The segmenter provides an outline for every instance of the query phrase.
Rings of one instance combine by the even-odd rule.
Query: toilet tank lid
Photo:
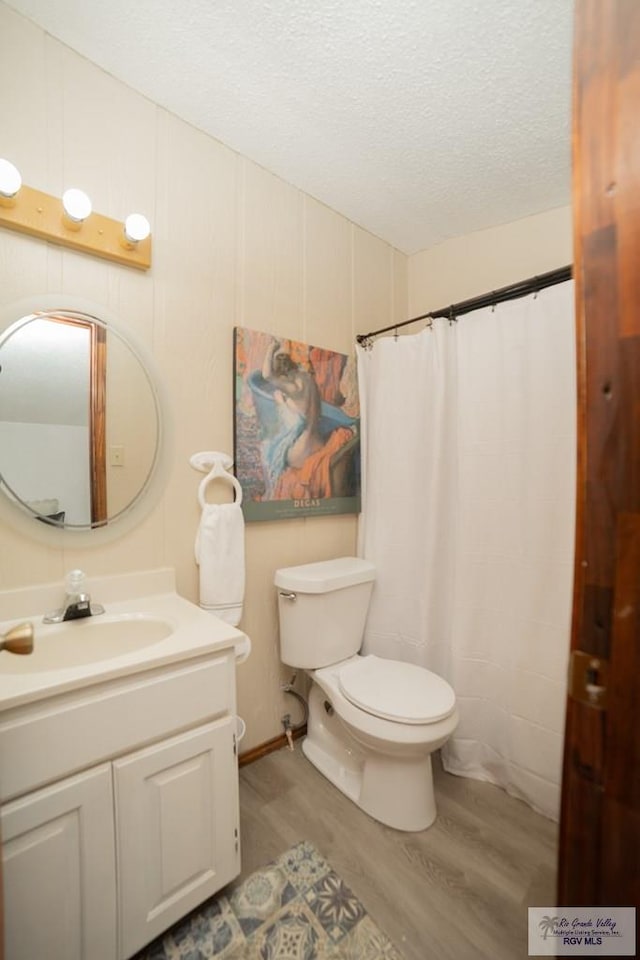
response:
[[[375,565],[369,561],[353,557],[342,557],[331,560],[278,569],[275,574],[274,583],[278,588],[303,593],[324,593],[375,580]]]

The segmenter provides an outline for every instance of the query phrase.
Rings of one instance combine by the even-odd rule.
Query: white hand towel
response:
[[[200,576],[200,606],[216,615],[235,627],[241,619],[245,585],[244,520],[239,503],[214,504],[205,502],[196,538],[195,554]]]

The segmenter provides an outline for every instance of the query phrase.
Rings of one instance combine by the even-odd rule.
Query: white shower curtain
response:
[[[359,525],[359,554],[375,562],[377,574],[362,652],[413,662],[438,671],[444,670],[450,638],[454,575],[455,498],[451,496],[456,473],[456,326],[440,322],[416,335],[379,339],[371,351],[359,349],[358,360],[363,439],[363,507]]]
[[[552,818],[558,817],[566,670],[570,625],[575,487],[575,363],[572,283],[565,283],[532,296],[466,315],[452,326],[442,320],[417,335],[377,340],[371,351],[358,350],[363,422],[363,508],[359,531],[360,553],[377,565],[377,578],[365,635],[364,652],[418,663],[445,676],[456,691],[461,722],[443,753],[445,768],[454,773],[495,782]]]

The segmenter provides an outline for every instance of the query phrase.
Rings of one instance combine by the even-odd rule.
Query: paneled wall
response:
[[[1,154],[16,163],[28,185],[56,194],[72,183],[88,191],[98,212],[119,219],[134,209],[148,214],[153,226],[153,266],[145,274],[5,231],[0,232],[0,304],[41,293],[60,292],[98,302],[128,326],[153,355],[162,377],[175,425],[173,453],[162,501],[135,530],[99,549],[52,549],[19,537],[10,529],[0,526],[0,589],[58,580],[76,565],[91,576],[168,565],[176,568],[179,592],[197,601],[197,573],[192,550],[199,516],[196,495],[200,476],[189,465],[189,456],[200,449],[232,450],[232,329],[241,324],[348,353],[357,333],[407,318],[407,257],[319,203],[132,91],[0,3],[0,86]],[[276,567],[354,552],[357,519],[349,516],[252,524],[247,527],[247,597],[241,626],[252,637],[253,655],[239,670],[239,708],[247,723],[244,751],[278,734],[284,706],[277,644],[277,615],[272,579]],[[296,709],[287,697],[286,709]]]
[[[571,207],[567,206],[452,239],[410,257],[408,268],[408,294],[409,316],[416,316],[429,310],[443,307],[572,263],[572,232]]]

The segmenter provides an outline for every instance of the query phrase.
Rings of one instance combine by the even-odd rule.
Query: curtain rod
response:
[[[371,344],[372,339],[380,334],[393,331],[421,320],[441,318],[455,320],[462,315],[483,308],[534,294],[545,288],[570,280],[572,276],[572,266],[569,265],[499,289],[410,319],[399,323],[364,334],[356,335],[356,341],[362,346],[367,346]]]

